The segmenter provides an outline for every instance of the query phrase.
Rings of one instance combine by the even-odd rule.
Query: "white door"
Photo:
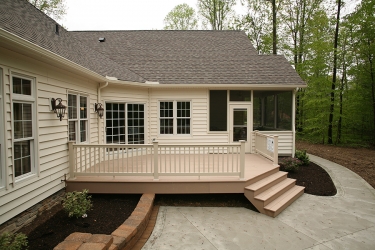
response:
[[[246,140],[245,147],[245,152],[250,154],[251,148],[251,143],[252,121],[252,112],[251,114],[252,109],[250,104],[231,104],[230,107],[230,142],[237,142],[241,140]]]

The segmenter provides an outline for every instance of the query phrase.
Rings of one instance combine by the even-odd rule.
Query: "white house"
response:
[[[294,102],[296,89],[307,86],[282,55],[258,55],[243,31],[91,31],[69,32],[25,0],[1,0],[0,5],[0,225],[65,187],[63,180],[71,176],[72,163],[77,164],[93,156],[85,152],[78,162],[69,150],[69,142],[74,142],[75,146],[104,144],[149,145],[156,141],[161,145],[233,145],[244,139],[244,150],[248,155],[256,153],[254,130],[259,130],[260,134],[278,136],[277,148],[279,155],[293,155],[295,135],[294,120]],[[67,107],[65,116],[60,120],[52,110],[51,98]],[[95,109],[101,105],[105,114],[100,119]],[[112,151],[120,152],[125,146]]]

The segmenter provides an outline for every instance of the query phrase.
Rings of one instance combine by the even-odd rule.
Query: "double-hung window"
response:
[[[160,113],[159,117],[160,121],[160,134],[191,134],[191,101],[161,101],[159,104]]]
[[[68,111],[69,141],[76,141],[77,143],[88,142],[88,97],[78,94],[68,94]]]
[[[34,130],[35,124],[35,100],[34,81],[32,78],[17,76],[12,76],[12,96],[13,140],[13,153],[14,173],[16,178],[23,177],[32,173],[35,171],[35,165],[34,163],[35,159],[34,155],[35,151],[35,134]]]

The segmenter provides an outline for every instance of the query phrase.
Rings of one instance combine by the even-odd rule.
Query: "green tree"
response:
[[[198,0],[198,5],[199,13],[203,19],[202,21],[204,26],[208,24],[210,25],[212,30],[221,30],[226,29],[229,25],[230,20],[234,14],[233,7],[236,3],[236,0]]]
[[[375,1],[371,0],[363,0],[357,7],[353,13],[347,17],[348,33],[352,36],[349,40],[350,51],[349,55],[353,58],[352,63],[348,70],[349,79],[351,79],[349,83],[350,95],[351,99],[349,103],[353,112],[349,120],[350,124],[349,133],[353,133],[357,135],[358,139],[368,142],[375,145],[375,58]]]
[[[246,0],[247,9],[247,13],[239,17],[235,18],[232,29],[241,30],[245,31],[253,45],[258,52],[258,54],[268,54],[272,53],[272,25],[271,14],[272,10],[269,4],[263,0]]]
[[[62,18],[66,13],[66,11],[65,0],[28,0],[29,2],[49,16],[55,19],[56,20],[61,20]]]
[[[304,60],[300,67],[300,75],[307,82],[307,87],[304,91],[298,93],[301,102],[300,107],[304,111],[300,113],[300,119],[303,126],[302,134],[309,139],[318,142],[324,143],[326,139],[329,112],[330,98],[329,100],[331,78],[330,74],[332,66],[331,62],[332,48],[332,29],[329,18],[324,10],[321,10],[316,12],[312,19],[308,20],[307,24],[309,28],[305,41],[304,50],[305,48]]]
[[[337,67],[338,67],[337,63],[338,51],[337,52],[338,46],[339,27],[340,25],[340,13],[342,6],[342,1],[338,0],[337,5],[336,23],[335,26],[334,41],[333,62],[333,70],[332,81],[330,97],[331,98],[330,111],[329,117],[328,132],[328,144],[332,144],[333,142],[333,121],[334,115],[335,97],[335,93],[337,77]]]
[[[198,22],[196,16],[195,10],[187,4],[185,3],[176,6],[168,13],[164,20],[164,25],[165,23],[164,29],[167,30],[193,30],[198,28]]]

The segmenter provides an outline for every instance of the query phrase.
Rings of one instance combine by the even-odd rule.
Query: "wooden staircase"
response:
[[[288,206],[304,193],[304,187],[298,186],[294,184],[296,180],[287,178],[287,172],[278,171],[276,172],[271,172],[266,176],[262,179],[246,187],[245,186],[244,194],[251,203],[257,208],[259,212],[272,217],[275,217],[279,214]]]

